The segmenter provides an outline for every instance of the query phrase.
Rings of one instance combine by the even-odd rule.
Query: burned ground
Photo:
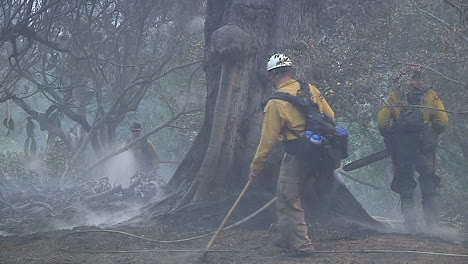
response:
[[[381,234],[363,235],[359,238],[346,238],[315,241],[316,251],[355,251],[351,253],[319,253],[313,258],[291,258],[271,243],[275,236],[274,231],[262,229],[238,229],[223,232],[216,241],[212,249],[224,252],[209,252],[206,256],[206,263],[270,263],[274,264],[287,263],[434,263],[440,264],[457,263],[468,263],[467,257],[445,256],[408,253],[358,253],[363,250],[409,250],[463,254],[468,253],[468,246],[445,242],[437,239],[395,234]],[[75,234],[63,237],[72,231],[65,231],[39,233],[23,236],[0,237],[0,256],[3,263],[194,263],[202,253],[188,250],[203,250],[210,237],[181,243],[169,244],[151,243],[123,235],[112,233],[91,233]],[[174,230],[163,230],[156,228],[133,228],[121,226],[117,230],[128,232],[153,239],[164,240],[170,240],[191,237],[201,234],[197,232],[188,232],[180,233]],[[108,251],[108,253],[71,253],[63,250],[86,252],[86,251]],[[94,229],[82,227],[73,231]]]
[[[193,207],[189,210],[163,214],[138,224],[138,217],[121,224],[113,226],[108,229],[119,232],[82,232],[87,230],[100,231],[104,230],[93,226],[82,226],[67,230],[39,232],[46,227],[47,218],[31,219],[9,224],[12,233],[22,230],[31,234],[13,235],[0,237],[0,257],[3,263],[159,263],[194,263],[198,261],[214,229],[220,223],[225,213],[219,207],[226,209],[232,201],[228,200],[215,206]],[[337,229],[312,221],[309,227],[317,251],[321,252],[316,257],[302,258],[293,258],[272,244],[275,238],[276,229],[271,214],[274,208],[269,208],[253,219],[232,229],[221,232],[211,249],[215,252],[209,252],[204,260],[208,263],[270,263],[274,264],[287,263],[362,263],[366,264],[377,263],[468,263],[468,257],[392,252],[378,253],[374,251],[417,251],[441,253],[464,254],[468,252],[467,242],[455,243],[428,236],[412,236],[395,233],[385,233],[369,230],[356,225],[349,225],[348,229]],[[258,203],[246,203],[253,197],[247,197],[227,225],[235,223],[251,213],[253,208],[259,208]],[[196,237],[205,234],[203,238],[174,243],[159,243],[142,240],[157,240],[170,241]],[[36,213],[47,210],[43,207],[39,207]],[[11,212],[18,216],[21,212]],[[113,219],[111,213],[107,219]],[[51,213],[46,212],[50,219]],[[141,238],[130,236],[134,234]],[[155,209],[146,207],[150,211]]]

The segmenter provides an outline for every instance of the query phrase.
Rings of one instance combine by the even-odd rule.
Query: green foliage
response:
[[[62,180],[66,183],[70,184],[77,183],[82,183],[92,178],[92,175],[83,176],[81,172],[89,166],[89,163],[85,156],[86,155],[80,155],[75,163],[71,165],[70,161],[72,160],[74,154],[70,151],[68,146],[64,142],[60,140],[56,140],[51,144],[46,152],[42,155],[44,158],[44,163],[48,170],[48,178],[58,185]],[[64,179],[61,178],[64,172],[67,168],[68,165],[68,173],[67,174],[68,178]],[[84,178],[78,178],[78,176],[82,177]]]
[[[9,193],[21,192],[25,188],[47,189],[51,187],[58,188],[60,183],[63,172],[70,161],[72,156],[63,142],[57,141],[45,152],[38,152],[36,156],[25,156],[24,153],[7,151],[8,152],[0,152],[0,187],[2,184]],[[68,183],[82,183],[92,176],[86,176],[77,180],[76,176],[89,165],[82,156],[76,166],[69,168],[69,178],[63,180]]]
[[[17,148],[15,141],[14,141],[7,137],[0,137],[0,152],[2,152],[15,151]]]
[[[26,161],[25,157],[22,153],[14,152],[0,152],[0,183],[6,187],[4,188],[10,192],[21,192],[21,187],[28,186],[38,186],[40,182],[40,178],[37,171],[25,168]]]
[[[48,12],[35,14],[39,9],[26,11],[28,5],[22,5],[11,0],[0,5],[13,12],[11,20],[18,21],[30,25],[31,35],[35,35],[43,41],[32,41],[27,34],[15,34],[16,29],[4,24],[1,29],[11,32],[11,37],[0,52],[3,56],[14,58],[15,66],[0,62],[0,77],[10,78],[1,82],[8,84],[1,87],[0,94],[5,91],[20,98],[15,102],[38,122],[39,130],[48,132],[48,144],[59,137],[67,143],[67,122],[73,120],[86,129],[104,116],[110,116],[98,130],[99,137],[92,145],[96,151],[114,149],[117,140],[115,130],[128,114],[137,111],[142,100],[152,97],[157,106],[150,115],[162,113],[169,115],[181,105],[179,98],[187,86],[187,78],[196,66],[187,66],[188,70],[180,66],[200,59],[203,55],[203,1],[193,1],[184,4],[182,9],[179,2],[139,1],[126,0],[107,3],[103,1],[82,1],[78,3],[67,0],[51,3],[49,9],[69,15],[65,16],[55,16]],[[174,86],[170,93],[163,99],[158,89],[168,83],[166,75],[170,78],[181,80],[182,86]],[[25,76],[9,76],[12,67],[19,67],[13,72],[21,72]],[[26,145],[30,145],[33,141],[31,136]],[[64,119],[64,115],[68,116],[68,120]],[[29,150],[30,146],[24,148]]]
[[[72,158],[72,154],[67,150],[67,146],[61,141],[56,141],[52,143],[49,149],[45,155],[45,159],[44,160],[46,165],[50,172],[50,177],[60,181],[61,172],[62,173],[65,171],[67,163]]]

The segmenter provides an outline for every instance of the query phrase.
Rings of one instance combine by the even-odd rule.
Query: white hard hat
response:
[[[267,63],[267,71],[269,71],[276,68],[285,67],[292,67],[292,63],[289,57],[284,54],[280,53],[274,53],[269,59]]]

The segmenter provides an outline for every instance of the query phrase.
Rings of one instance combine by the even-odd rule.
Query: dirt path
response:
[[[71,250],[85,251],[98,250],[120,251],[143,250],[178,250],[203,249],[210,237],[192,241],[174,244],[156,244],[117,234],[103,233],[95,233],[77,234],[56,240],[71,231],[55,231],[19,237],[0,237],[0,262],[5,264],[14,263],[149,263],[157,264],[194,263],[200,252],[180,252],[154,251],[130,253],[72,253],[61,251],[59,247]],[[385,263],[403,263],[407,264],[420,263],[448,264],[457,263],[468,263],[468,257],[458,257],[412,254],[404,253],[348,253],[344,254],[322,253],[313,258],[291,258],[272,245],[275,234],[264,230],[236,230],[225,232],[215,243],[213,250],[245,250],[236,252],[210,252],[207,256],[207,263],[241,263],[245,264],[262,263],[276,264],[297,263],[354,263],[358,264]],[[316,249],[321,251],[370,250],[411,250],[439,252],[461,254],[468,254],[468,246],[451,244],[440,240],[392,234],[372,236],[354,240],[315,241]],[[156,239],[165,239],[170,240],[195,236],[199,233],[190,233],[178,234],[174,232],[164,232],[146,229],[119,228],[120,230]]]

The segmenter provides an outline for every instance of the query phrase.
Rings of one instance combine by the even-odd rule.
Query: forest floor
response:
[[[370,250],[421,251],[460,254],[468,254],[468,245],[445,242],[439,239],[419,236],[412,236],[400,234],[385,234],[373,233],[365,234],[357,238],[336,239],[319,241],[314,242],[317,251],[356,251],[353,253],[318,253],[316,257],[293,258],[271,244],[275,237],[275,232],[263,229],[240,229],[223,231],[213,245],[212,250],[225,250],[221,252],[207,252],[203,263],[241,263],[245,264],[262,263],[276,264],[297,263],[353,263],[360,264],[383,263],[435,263],[439,264],[468,263],[468,257],[446,256],[409,253],[366,253],[357,251]],[[99,264],[116,263],[146,263],[161,264],[196,263],[202,252],[188,251],[204,249],[211,236],[186,242],[171,244],[160,244],[146,241],[116,233],[80,233],[64,236],[74,231],[82,230],[97,229],[93,228],[80,227],[73,230],[54,231],[38,233],[22,236],[0,236],[0,262],[4,264],[17,263],[95,263]],[[171,240],[197,236],[201,233],[188,232],[180,233],[175,230],[157,230],[153,228],[140,228],[121,226],[114,230],[127,232],[151,239],[164,240]],[[105,253],[99,252],[91,253],[85,251],[109,251]],[[83,253],[74,253],[66,251],[80,251]]]

